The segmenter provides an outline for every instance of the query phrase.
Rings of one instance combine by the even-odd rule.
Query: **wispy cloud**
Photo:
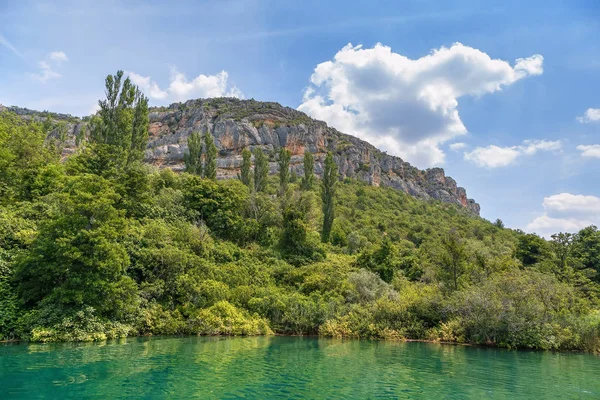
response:
[[[33,78],[43,83],[47,82],[48,80],[60,78],[61,74],[55,70],[59,65],[68,60],[67,55],[62,51],[55,51],[48,54],[45,59],[39,62],[38,65],[40,69],[40,72],[30,74],[32,78]]]
[[[470,16],[474,14],[495,14],[499,10],[481,11],[475,11],[466,9],[452,11],[420,13],[411,15],[393,16],[385,16],[374,18],[364,18],[336,21],[332,21],[326,24],[305,25],[291,28],[275,29],[253,32],[246,32],[242,34],[215,38],[220,41],[228,41],[249,40],[274,37],[279,37],[314,33],[329,32],[341,29],[377,26],[384,24],[400,24],[430,20],[450,20]]]
[[[10,41],[0,34],[0,45],[3,46],[8,49],[18,57],[24,61],[27,62],[26,58],[24,56]]]

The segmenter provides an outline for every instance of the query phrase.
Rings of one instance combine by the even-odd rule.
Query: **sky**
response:
[[[495,1],[453,0],[338,1],[232,0],[206,1],[140,1],[132,0],[20,1],[0,0],[0,104],[81,115],[93,113],[103,93],[104,76],[123,69],[149,97],[151,105],[163,105],[192,98],[230,96],[276,102],[298,109],[346,133],[354,135],[421,168],[442,167],[481,204],[481,215],[489,220],[502,219],[506,226],[546,236],[559,231],[573,232],[591,224],[600,225],[600,0]]]

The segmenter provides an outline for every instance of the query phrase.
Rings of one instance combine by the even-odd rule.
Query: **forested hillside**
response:
[[[89,121],[87,138],[73,155],[61,161],[61,149],[45,138],[54,120],[25,119],[9,110],[0,111],[0,338],[40,341],[92,341],[136,335],[186,334],[203,335],[314,334],[336,337],[438,340],[526,348],[600,351],[600,232],[592,226],[574,234],[558,233],[550,240],[504,228],[500,220],[490,223],[457,204],[420,200],[390,187],[375,187],[351,178],[340,179],[332,153],[324,159],[322,179],[314,174],[314,158],[306,151],[301,176],[290,169],[290,152],[283,147],[276,156],[278,175],[269,175],[268,157],[259,149],[244,150],[239,179],[216,181],[217,150],[211,133],[194,132],[188,140],[184,173],[143,164],[149,122],[147,98],[119,74],[107,77],[107,99],[101,101],[101,110]]]

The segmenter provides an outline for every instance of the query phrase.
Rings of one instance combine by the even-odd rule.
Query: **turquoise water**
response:
[[[101,344],[0,344],[0,399],[50,398],[54,399],[113,398],[152,399],[193,398],[211,399],[258,398],[290,398],[365,399],[374,398],[441,399],[600,399],[600,358],[592,355],[542,352],[516,351],[433,344],[380,341],[348,341],[312,338],[287,337],[216,338],[197,337],[137,338]]]

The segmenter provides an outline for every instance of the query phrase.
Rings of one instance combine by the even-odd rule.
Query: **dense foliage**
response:
[[[574,234],[557,234],[549,241],[475,217],[456,205],[417,200],[402,192],[349,180],[338,181],[332,158],[325,163],[325,181],[307,173],[301,180],[285,172],[269,177],[266,157],[259,149],[254,151],[254,174],[249,150],[245,152],[241,180],[214,181],[212,150],[207,155],[209,173],[201,178],[198,163],[190,165],[190,173],[176,173],[140,164],[137,140],[103,139],[81,147],[80,152],[61,162],[53,145],[44,141],[43,121],[25,120],[5,111],[0,116],[0,338],[46,341],[101,340],[131,335],[158,334],[249,335],[279,333],[364,338],[404,338],[478,343],[517,348],[600,350],[600,232],[593,226]],[[110,138],[113,125],[133,139],[135,114],[148,115],[136,108],[136,89],[127,89],[135,97],[117,122],[97,121],[100,138]],[[278,163],[288,168],[289,153],[281,152]],[[105,152],[99,144],[119,146],[119,151]],[[313,156],[306,156],[304,165],[312,171]],[[106,84],[119,89],[114,79]],[[210,147],[212,138],[205,138],[205,145]]]

